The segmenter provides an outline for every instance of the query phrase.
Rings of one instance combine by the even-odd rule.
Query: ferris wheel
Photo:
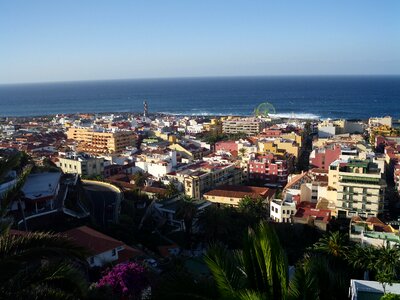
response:
[[[271,103],[267,102],[265,102],[260,104],[255,108],[254,113],[254,115],[257,117],[267,117],[271,114],[275,114],[276,112],[274,107]]]

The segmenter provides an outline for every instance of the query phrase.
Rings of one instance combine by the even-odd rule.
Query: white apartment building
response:
[[[273,221],[281,223],[291,223],[292,221],[292,216],[294,216],[296,212],[296,206],[295,202],[290,201],[286,201],[279,199],[275,199],[271,201],[270,206],[270,216]]]
[[[143,171],[148,173],[155,177],[160,178],[171,172],[176,165],[177,164],[176,151],[169,151],[171,152],[161,154],[153,153],[146,154],[138,156],[136,161],[135,166]]]

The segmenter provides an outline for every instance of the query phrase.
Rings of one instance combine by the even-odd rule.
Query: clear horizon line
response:
[[[149,80],[157,80],[180,79],[191,79],[220,78],[241,78],[274,77],[396,77],[400,76],[400,72],[399,74],[294,74],[260,75],[219,75],[183,76],[171,76],[137,77],[127,78],[89,79],[65,80],[43,81],[32,81],[20,82],[0,83],[0,86],[13,85],[46,84],[69,83],[93,82],[112,81]]]

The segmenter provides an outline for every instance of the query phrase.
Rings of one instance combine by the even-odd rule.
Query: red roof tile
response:
[[[265,198],[270,198],[277,192],[273,189],[265,188],[262,187],[246,186],[224,185],[219,187],[204,194],[206,196],[228,197],[233,198],[242,198],[248,196],[255,199],[260,197]]]
[[[89,227],[85,226],[80,226],[82,227],[74,228],[63,233],[72,240],[78,245],[88,250],[91,254],[95,255],[103,253],[124,245],[124,243],[104,234],[97,231]]]

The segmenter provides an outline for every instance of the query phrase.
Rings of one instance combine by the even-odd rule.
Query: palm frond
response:
[[[314,274],[310,273],[310,269],[308,264],[299,264],[296,268],[294,275],[290,282],[289,287],[289,300],[305,300],[312,299],[319,300],[319,295],[318,290],[317,281]]]
[[[212,274],[216,283],[218,289],[222,297],[231,297],[239,290],[244,287],[244,275],[240,268],[240,263],[233,254],[224,247],[217,244],[213,244],[209,249],[204,259]]]
[[[43,255],[50,254],[54,252],[62,253],[67,257],[79,259],[85,259],[86,250],[78,246],[66,237],[62,235],[42,232],[31,232],[21,235],[9,235],[0,236],[0,260],[11,255],[17,255],[38,249],[45,252]]]
[[[246,290],[239,292],[237,296],[237,299],[244,300],[268,300],[272,298],[268,298],[266,295],[256,291],[250,290]]]
[[[254,290],[258,291],[276,299],[280,299],[284,298],[287,292],[288,280],[288,269],[286,256],[281,246],[278,238],[273,228],[262,222],[256,229],[255,231],[250,230],[244,241],[243,256],[243,264],[250,288]]]
[[[12,170],[17,167],[20,161],[21,155],[22,154],[18,153],[13,155],[5,159],[0,160],[0,180],[4,179],[7,176],[8,172]]]

